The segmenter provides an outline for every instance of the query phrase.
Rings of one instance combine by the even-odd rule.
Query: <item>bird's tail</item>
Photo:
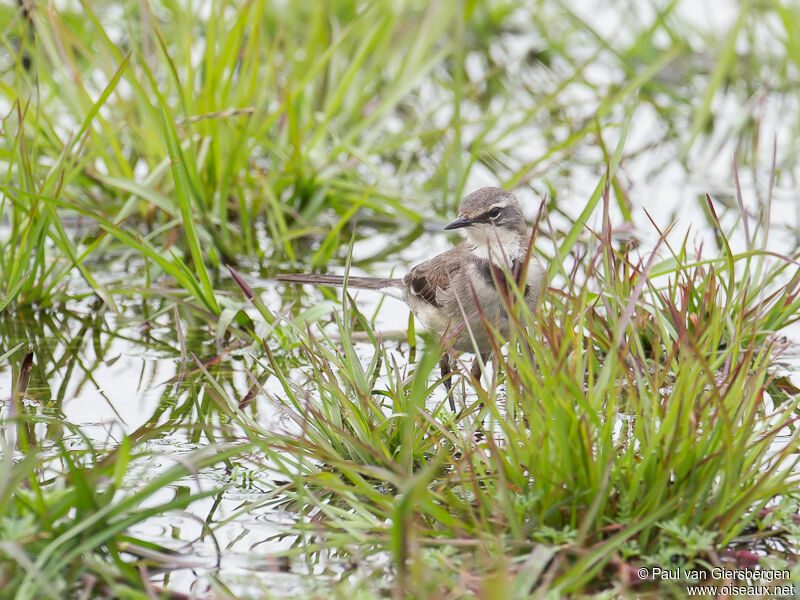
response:
[[[294,283],[315,285],[322,286],[343,286],[345,281],[344,276],[323,274],[306,274],[297,273],[293,274],[279,274],[274,277],[275,280]],[[358,277],[352,276],[347,278],[347,286],[353,288],[359,288],[375,290],[383,290],[389,288],[403,288],[402,279],[396,278],[388,278]]]

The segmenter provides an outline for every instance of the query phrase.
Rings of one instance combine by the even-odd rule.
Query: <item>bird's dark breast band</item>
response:
[[[488,260],[480,260],[477,264],[477,270],[487,284],[488,285],[502,290],[507,294],[511,293],[507,276],[501,268],[495,265]],[[512,276],[518,288],[520,287],[521,283],[523,267],[523,261],[514,258],[509,272]],[[523,292],[523,296],[527,295],[528,289],[527,284]]]

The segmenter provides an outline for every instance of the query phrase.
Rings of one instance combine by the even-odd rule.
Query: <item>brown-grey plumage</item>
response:
[[[275,276],[275,280],[297,283],[324,286],[344,286],[345,278],[339,275],[317,274],[301,274],[280,274]],[[381,290],[393,287],[403,287],[403,279],[364,277],[351,276],[347,280],[348,286],[357,288],[377,290]]]
[[[535,309],[545,285],[545,272],[540,262],[530,254],[526,269],[523,261],[528,254],[529,234],[518,200],[513,194],[502,188],[481,188],[465,197],[460,204],[458,218],[446,226],[446,230],[463,228],[467,239],[455,247],[414,267],[401,279],[354,277],[348,279],[348,286],[385,291],[394,288],[402,289],[402,298],[425,327],[438,335],[457,352],[478,352],[485,362],[488,358],[492,345],[489,333],[481,321],[485,318],[504,339],[509,334],[509,320],[506,309],[510,284],[506,274],[512,277],[519,288],[524,289],[524,298],[531,311]],[[344,277],[332,275],[287,274],[276,276],[277,280],[320,285],[343,285]],[[450,366],[449,354],[445,353],[441,365],[448,390]],[[481,372],[474,367],[472,371],[477,376]]]

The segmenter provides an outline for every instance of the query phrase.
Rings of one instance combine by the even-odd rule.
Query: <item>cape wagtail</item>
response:
[[[489,324],[506,340],[509,333],[509,295],[508,278],[513,277],[530,310],[534,311],[546,284],[546,273],[540,262],[532,255],[531,240],[518,200],[511,192],[496,187],[486,187],[469,194],[460,203],[457,219],[445,226],[445,230],[463,229],[467,238],[455,247],[415,266],[402,278],[347,277],[348,287],[369,289],[390,293],[400,290],[402,299],[427,330],[437,335],[457,352],[477,352],[485,364],[490,358],[492,346],[491,335],[484,323]],[[275,277],[278,281],[327,286],[343,286],[344,276],[321,274],[282,274]],[[452,367],[450,353],[445,352],[440,362],[442,376],[449,393]],[[471,371],[477,380],[480,376],[480,364],[476,358]],[[450,396],[450,406],[455,409],[454,399]]]

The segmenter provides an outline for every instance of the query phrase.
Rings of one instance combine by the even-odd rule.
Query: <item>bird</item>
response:
[[[450,346],[456,353],[475,352],[484,364],[489,360],[493,346],[492,335],[484,323],[490,323],[503,339],[508,339],[510,329],[508,311],[510,294],[509,277],[513,277],[529,309],[535,311],[546,285],[546,272],[539,260],[532,254],[531,239],[519,201],[513,193],[498,187],[484,187],[467,195],[460,203],[457,218],[445,226],[444,231],[463,230],[466,239],[454,247],[415,266],[403,278],[347,277],[347,287],[373,290],[401,297],[425,329],[437,335],[443,342],[443,347]],[[274,276],[277,281],[324,286],[341,286],[345,284],[345,276],[325,274],[287,273]],[[451,353],[445,350],[439,364],[451,407],[455,412],[455,404],[450,392],[452,372]],[[480,377],[480,364],[476,358],[470,371],[477,381]]]

